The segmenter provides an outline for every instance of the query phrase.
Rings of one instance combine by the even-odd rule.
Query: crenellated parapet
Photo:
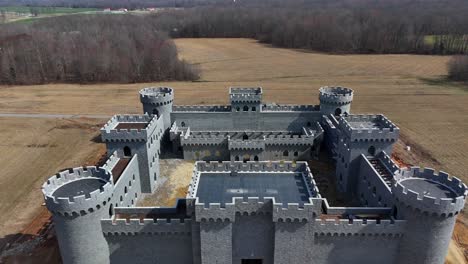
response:
[[[450,177],[448,173],[443,172],[435,173],[434,169],[428,168],[422,169],[414,167],[408,170],[401,170],[395,177],[399,180],[391,188],[397,202],[405,206],[413,209],[422,213],[433,214],[438,215],[443,217],[448,216],[452,216],[459,213],[463,209],[468,191],[467,186],[459,179],[455,177]]]
[[[42,189],[45,198],[45,202],[48,210],[55,214],[63,216],[76,216],[88,214],[100,209],[109,202],[114,190],[112,175],[107,169],[93,167],[82,167],[69,170],[63,171],[51,177],[43,184]]]
[[[401,237],[405,233],[406,221],[402,220],[384,219],[379,220],[375,219],[315,219],[314,234],[316,236],[333,236],[337,237],[356,236],[364,236],[387,237]]]
[[[339,106],[342,105],[349,104],[352,102],[353,98],[354,91],[352,89],[338,86],[336,87],[328,86],[324,86],[326,87],[321,87],[319,91],[319,95],[320,103],[331,104]]]
[[[164,127],[162,118],[157,116],[151,116],[147,114],[143,115],[116,115],[111,118],[104,126],[101,130],[101,136],[103,141],[112,142],[126,141],[128,142],[147,141],[151,136],[155,130],[163,131]]]
[[[101,220],[102,233],[106,236],[129,236],[142,234],[158,236],[158,235],[171,236],[184,236],[191,235],[192,225],[192,219],[173,219],[159,218],[155,219],[145,218],[140,219],[138,218],[130,218],[128,219],[105,219]]]
[[[232,171],[259,172],[259,171],[272,172],[284,172],[301,171],[305,171],[307,167],[307,162],[279,161],[263,161],[257,162],[253,161],[241,162],[224,161],[220,162],[214,161],[207,162],[201,161],[196,161],[195,166],[196,170],[201,171],[221,172]]]
[[[173,112],[231,112],[232,108],[230,105],[175,105],[177,106],[173,106]]]
[[[351,141],[360,142],[394,142],[398,141],[400,129],[393,123],[387,118],[383,115],[348,115],[350,116],[339,118],[339,125],[340,129]]]
[[[168,105],[173,103],[174,97],[173,89],[169,87],[149,87],[143,89],[139,91],[140,99],[140,101],[144,104],[150,104],[157,107],[158,106]]]
[[[228,149],[231,150],[265,150],[266,140],[262,139],[243,140],[241,139],[229,139],[228,142]]]
[[[319,111],[320,109],[320,105],[286,105],[270,104],[267,104],[263,105],[262,110],[264,112],[310,112]]]
[[[313,220],[319,213],[321,209],[321,199],[315,199],[316,203],[312,198],[308,202],[302,205],[294,203],[277,203],[274,197],[266,197],[262,198],[256,197],[249,197],[245,198],[239,197],[233,197],[231,202],[223,205],[219,203],[208,203],[210,204],[200,203],[197,198],[195,205],[195,218],[197,222],[210,221],[218,222],[219,221],[224,221],[235,222],[236,215],[254,216],[255,215],[272,215],[272,222],[308,222]]]
[[[380,151],[376,156],[376,158],[380,160],[381,162],[392,174],[393,175],[397,174],[400,170],[400,168],[385,151]]]
[[[262,100],[262,96],[263,92],[261,87],[247,88],[235,87],[231,87],[230,90],[230,99],[231,103],[260,103]]]

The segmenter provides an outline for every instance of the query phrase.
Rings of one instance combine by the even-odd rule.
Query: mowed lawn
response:
[[[352,106],[353,113],[384,113],[401,128],[405,139],[414,147],[425,154],[419,163],[441,169],[468,181],[468,88],[460,85],[443,82],[449,57],[408,55],[331,55],[276,48],[263,45],[247,39],[177,39],[176,43],[182,58],[201,67],[202,79],[196,82],[172,82],[145,84],[68,85],[59,84],[36,86],[0,86],[0,113],[108,114],[125,113],[141,113],[141,108],[137,92],[143,87],[152,85],[157,86],[166,85],[175,88],[175,104],[215,104],[228,103],[228,86],[264,86],[264,97],[266,101],[281,103],[318,104],[318,88],[325,85],[340,85],[355,89],[355,99]],[[30,192],[39,192],[38,185],[26,184],[43,178],[64,164],[73,165],[65,161],[65,157],[73,158],[74,165],[81,165],[89,156],[86,150],[96,143],[88,141],[98,132],[98,126],[93,126],[85,130],[81,136],[77,129],[65,141],[63,136],[52,134],[43,140],[61,147],[42,152],[49,165],[48,170],[38,170],[39,164],[30,160],[35,156],[22,140],[32,138],[20,131],[33,129],[39,135],[50,133],[52,120],[40,119],[32,122],[19,118],[9,118],[8,123],[0,122],[14,128],[16,133],[0,131],[0,136],[21,145],[14,153],[8,146],[0,145],[0,160],[15,159],[4,164],[10,169],[0,171],[0,193],[10,188],[11,175],[16,172],[15,177],[20,177]],[[37,208],[42,203],[39,199],[22,205]],[[21,199],[10,200],[7,195],[2,202],[23,203]],[[57,155],[56,150],[72,142],[71,146]],[[80,141],[73,141],[76,136],[81,137]],[[83,153],[76,157],[75,152]]]

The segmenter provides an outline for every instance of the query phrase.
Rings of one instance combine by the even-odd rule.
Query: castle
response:
[[[400,168],[391,158],[392,148],[399,138],[399,128],[383,115],[353,115],[350,111],[354,93],[350,88],[324,87],[320,89],[320,105],[283,105],[262,103],[262,88],[230,88],[230,105],[196,106],[173,106],[174,89],[164,88],[145,88],[139,92],[144,115],[116,115],[101,128],[102,139],[107,147],[108,158],[104,165],[97,167],[80,167],[60,172],[48,179],[43,188],[46,206],[52,213],[63,263],[156,263],[251,264],[288,263],[444,263],[457,215],[463,209],[468,187],[455,177],[427,168]],[[166,153],[196,161],[186,197],[181,197],[172,208],[138,207],[137,202],[146,194],[157,192],[160,175],[159,159]],[[316,159],[326,151],[331,157],[335,167],[334,180],[337,192],[354,202],[353,206],[334,207],[320,189],[307,161]]]

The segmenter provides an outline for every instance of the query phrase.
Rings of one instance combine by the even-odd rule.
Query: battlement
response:
[[[52,213],[67,216],[74,216],[83,215],[98,210],[109,202],[114,188],[113,183],[112,175],[107,169],[93,167],[85,167],[75,168],[71,171],[63,171],[51,177],[43,184],[42,189],[47,207]]]
[[[383,115],[351,115],[339,118],[339,126],[341,131],[351,139],[351,141],[383,141],[396,142],[399,137],[399,128],[387,118]]]
[[[263,139],[241,140],[243,139],[232,139],[228,140],[228,146],[229,150],[264,150],[265,148],[265,140]]]
[[[173,106],[173,112],[231,112],[232,108],[230,105],[175,105],[177,106]]]
[[[197,222],[214,221],[224,221],[235,222],[235,215],[272,215],[272,220],[275,222],[306,222],[311,221],[319,214],[321,205],[321,199],[311,199],[306,203],[302,205],[295,203],[277,203],[274,197],[266,197],[262,198],[256,197],[249,197],[245,198],[241,197],[233,197],[231,202],[223,205],[219,203],[200,203],[198,198],[196,199],[195,206],[195,214]]]
[[[156,129],[162,129],[164,128],[162,116],[150,116],[146,114],[144,115],[116,115],[109,120],[104,126],[101,130],[101,136],[104,141],[147,141]]]
[[[131,235],[145,234],[171,236],[169,235],[178,236],[182,236],[191,235],[192,223],[191,219],[166,219],[132,218],[127,219],[105,219],[101,220],[101,225],[104,235],[110,236]]]
[[[160,106],[170,104],[173,102],[174,98],[174,93],[172,88],[168,87],[149,87],[143,89],[139,91],[140,97],[140,101],[144,104],[150,104],[156,106]]]
[[[343,105],[348,104],[352,102],[353,98],[354,91],[352,89],[343,87],[339,87],[325,86],[326,87],[321,87],[319,91],[319,99],[321,104],[323,103],[337,105]]]
[[[442,216],[452,216],[459,213],[463,209],[468,191],[467,186],[461,182],[461,180],[455,177],[450,177],[448,173],[443,172],[435,173],[434,169],[428,168],[422,169],[415,167],[408,170],[402,170],[397,173],[397,183],[392,187],[392,191],[396,198],[397,202],[401,203],[423,213],[434,214]]]
[[[258,103],[262,101],[262,96],[263,92],[261,87],[246,88],[236,87],[231,87],[230,90],[230,99],[231,103],[234,102],[239,102]]]
[[[321,106],[317,105],[288,105],[268,104],[264,104],[262,108],[262,112],[308,112],[319,111]]]
[[[399,237],[405,233],[406,220],[382,219],[383,220],[377,219],[315,219],[315,236],[378,236]]]

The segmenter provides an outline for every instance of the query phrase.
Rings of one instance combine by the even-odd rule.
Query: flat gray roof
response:
[[[426,179],[417,178],[407,178],[409,179],[401,180],[401,184],[407,188],[420,194],[429,196],[437,198],[456,198],[457,194],[452,190],[446,186],[442,184]]]
[[[258,197],[262,199],[265,197],[274,197],[276,203],[297,203],[302,205],[308,201],[309,196],[302,172],[238,172],[232,174],[228,172],[201,172],[196,197],[198,197],[200,203],[220,203],[223,205],[226,203],[231,203],[233,197],[240,197],[244,198],[251,197]]]
[[[99,189],[107,183],[103,180],[98,178],[90,177],[88,178],[83,178],[69,182],[60,187],[53,192],[52,196],[65,198],[74,197],[81,195],[88,195],[92,192]]]

